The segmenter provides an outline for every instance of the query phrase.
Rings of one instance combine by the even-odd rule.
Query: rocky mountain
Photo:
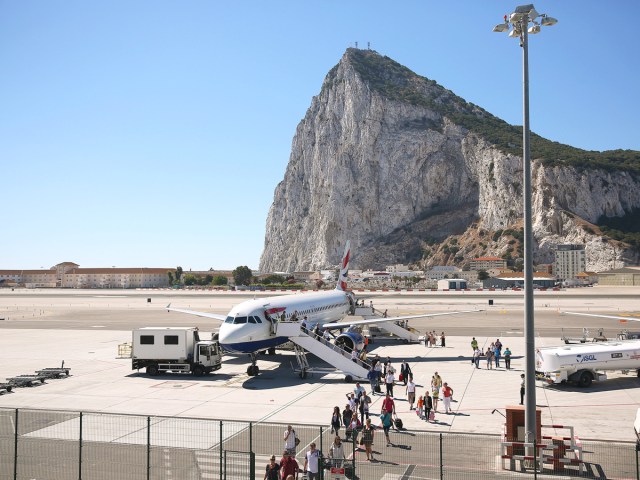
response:
[[[322,268],[338,264],[346,241],[351,239],[353,268],[379,268],[389,264],[415,262],[427,267],[436,264],[461,264],[475,256],[492,255],[515,259],[522,256],[522,184],[521,127],[512,126],[430,80],[371,50],[348,49],[338,64],[327,74],[320,93],[313,100],[293,139],[291,155],[284,179],[278,184],[267,220],[264,250],[260,262],[260,271],[290,271]],[[620,217],[640,210],[640,151],[587,152],[532,135],[532,159],[534,263],[547,263],[553,260],[553,247],[560,243],[586,243],[587,269],[597,271],[639,262],[638,249],[604,235],[597,223],[603,217]]]

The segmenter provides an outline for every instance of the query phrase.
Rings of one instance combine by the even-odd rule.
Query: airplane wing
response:
[[[326,329],[343,328],[355,325],[364,325],[390,322],[420,318],[442,316],[466,313],[471,313],[483,311],[484,310],[472,310],[470,311],[463,311],[440,313],[422,314],[394,317],[383,317],[345,322],[335,322],[322,325],[322,327]]]
[[[561,312],[562,315],[570,315],[587,316],[591,317],[604,318],[620,320],[640,321],[640,318],[631,316],[606,315],[602,314],[593,314],[574,312]]]
[[[165,308],[169,311],[173,311],[203,317],[210,318],[218,320],[222,322],[227,318],[227,316],[213,313],[202,312],[184,309],[174,308],[170,304]]]

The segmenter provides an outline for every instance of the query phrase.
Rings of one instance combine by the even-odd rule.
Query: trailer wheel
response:
[[[348,383],[352,383],[353,381],[353,377],[350,375],[346,375],[345,378],[345,382]]]
[[[201,377],[204,375],[205,371],[203,367],[199,365],[195,365],[193,369],[193,375],[197,377]]]
[[[580,387],[585,388],[590,387],[593,381],[593,376],[590,372],[586,371],[580,375],[580,376],[578,384]]]
[[[147,375],[152,376],[157,376],[159,373],[159,369],[157,364],[151,364],[146,367],[146,371]]]

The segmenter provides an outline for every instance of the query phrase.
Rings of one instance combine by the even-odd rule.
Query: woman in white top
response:
[[[332,461],[333,466],[337,467],[341,467],[344,459],[344,449],[339,436],[336,436],[333,443],[330,448],[329,457]]]

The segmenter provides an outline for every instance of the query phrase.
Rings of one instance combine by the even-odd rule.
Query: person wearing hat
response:
[[[267,464],[265,473],[264,480],[277,480],[280,478],[279,473],[280,469],[280,465],[276,461],[275,455],[270,456],[270,462]]]

